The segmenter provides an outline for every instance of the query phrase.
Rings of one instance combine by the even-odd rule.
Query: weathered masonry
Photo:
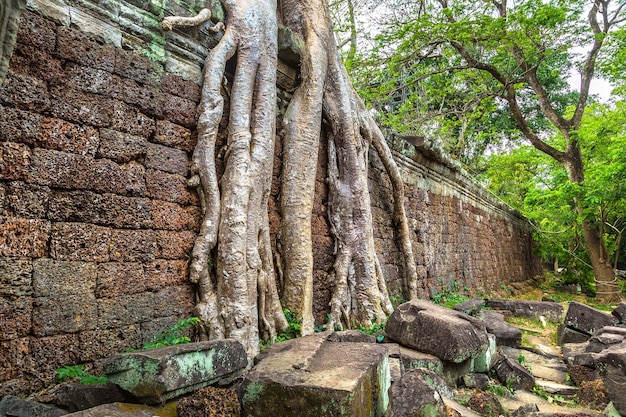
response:
[[[93,363],[107,355],[137,347],[193,311],[195,287],[187,280],[188,259],[201,216],[197,194],[187,186],[190,156],[195,144],[195,110],[199,100],[201,63],[216,40],[206,28],[181,30],[165,35],[159,26],[163,15],[189,15],[208,5],[218,20],[224,16],[217,2],[188,0],[123,0],[103,2],[92,0],[29,0],[22,15],[7,75],[0,89],[0,394],[23,394],[41,387],[53,378],[55,369],[68,364]],[[526,221],[494,201],[454,165],[425,148],[417,148],[411,157],[396,155],[406,181],[406,203],[413,230],[413,244],[421,278],[420,295],[426,298],[430,292],[456,281],[478,293],[530,279],[538,272],[531,251],[531,234]],[[402,264],[393,230],[390,185],[372,150],[370,180],[377,247],[392,295],[402,298]],[[326,216],[325,151],[320,153],[314,213],[315,317],[321,323],[327,310],[334,245]],[[297,76],[289,44],[283,44],[279,69],[279,108],[285,108]],[[270,220],[277,255],[279,235],[278,186],[274,185],[270,202]],[[281,144],[279,135],[275,154],[274,177],[281,175]],[[224,150],[218,147],[218,166]]]

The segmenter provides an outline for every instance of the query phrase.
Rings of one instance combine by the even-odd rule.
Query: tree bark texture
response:
[[[394,218],[400,230],[399,238],[405,255],[407,286],[412,297],[416,295],[416,275],[404,206],[403,183],[383,137],[353,88],[338,54],[326,3],[322,0],[284,0],[279,3],[271,0],[222,0],[226,13],[224,36],[205,60],[202,96],[198,112],[198,140],[193,157],[191,184],[197,186],[203,209],[203,221],[192,254],[189,279],[198,284],[199,296],[196,313],[201,319],[208,339],[234,338],[243,342],[250,358],[258,352],[259,339],[272,339],[287,326],[282,307],[292,310],[302,321],[302,334],[314,332],[313,303],[313,261],[311,237],[311,219],[319,145],[323,122],[329,131],[328,208],[331,227],[336,243],[330,328],[342,328],[384,320],[392,311],[382,271],[375,252],[367,177],[369,145],[373,142],[392,178],[394,194]],[[280,242],[284,281],[281,306],[269,233],[268,206],[275,138],[276,100],[277,33],[278,24],[286,25],[305,45],[300,64],[300,81],[284,117],[280,201],[282,217]],[[215,163],[215,145],[224,106],[222,94],[226,64],[232,57],[237,59],[231,88],[225,171],[218,183]],[[195,24],[206,19],[206,15],[200,18],[167,17],[163,26]]]
[[[10,57],[11,57],[16,40],[21,14],[26,5],[26,0],[4,0],[3,5],[0,9],[0,86],[2,85],[8,69]]]

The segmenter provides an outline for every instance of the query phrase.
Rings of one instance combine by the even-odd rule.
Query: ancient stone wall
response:
[[[203,60],[215,42],[206,25],[199,29],[187,29],[164,35],[158,24],[165,14],[190,14],[209,4],[219,20],[221,9],[209,1],[154,1],[30,0],[21,18],[16,44],[5,81],[0,88],[0,395],[11,393],[20,395],[41,387],[53,378],[55,368],[83,362],[90,365],[107,355],[139,346],[192,312],[195,288],[187,280],[188,260],[201,217],[196,191],[187,187],[190,157],[195,143],[195,112],[200,96],[200,71]],[[414,246],[421,273],[421,295],[455,281],[472,288],[488,290],[533,276],[529,231],[523,220],[489,200],[461,174],[430,155],[417,153],[411,159],[398,155],[407,183],[407,206],[415,233]],[[403,270],[392,225],[390,184],[372,153],[371,185],[378,251],[392,292],[401,299]],[[315,251],[315,318],[320,323],[328,309],[334,246],[326,217],[325,150],[320,151],[312,234]],[[277,232],[281,217],[277,207],[281,146],[278,136],[269,216],[273,232]],[[295,79],[295,69],[279,64],[280,106],[284,110]],[[223,154],[221,141],[218,145],[218,171]]]

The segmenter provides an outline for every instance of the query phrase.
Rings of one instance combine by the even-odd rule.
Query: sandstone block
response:
[[[485,300],[481,299],[471,299],[464,302],[458,304],[454,306],[454,310],[462,312],[469,315],[475,315],[479,313],[485,305]]]
[[[498,310],[506,310],[511,311],[512,315],[525,317],[536,318],[543,316],[546,320],[554,322],[561,322],[563,315],[563,308],[560,304],[553,302],[534,301],[522,300],[491,299],[486,302],[488,307]]]
[[[614,326],[617,322],[616,318],[608,314],[578,302],[572,301],[569,305],[565,319],[564,324],[573,329],[592,335],[598,330],[605,326]]]
[[[570,343],[582,343],[586,342],[590,338],[589,334],[573,329],[569,327],[565,324],[561,323],[558,328],[557,333],[558,340],[560,345],[564,345]]]
[[[67,415],[68,412],[58,408],[23,399],[10,395],[8,395],[0,400],[0,416],[4,417],[17,416],[57,417]]]
[[[154,414],[145,410],[131,411],[127,411],[123,404],[112,403],[114,404],[104,404],[85,410],[75,412],[70,414],[65,414],[69,417],[104,417],[102,416],[111,417],[154,417]]]
[[[56,396],[56,405],[72,413],[93,408],[100,405],[118,402],[124,402],[126,398],[124,394],[116,384],[108,383],[99,385],[75,383],[71,383],[66,385],[61,386]]]
[[[589,340],[586,350],[588,352],[600,352],[614,345],[622,343],[626,338],[626,328],[611,326],[606,326],[594,333]]]
[[[399,355],[403,368],[407,371],[419,368],[423,368],[441,375],[443,372],[443,363],[438,357],[401,346],[399,346]],[[390,357],[395,357],[394,353],[390,353]]]
[[[477,319],[462,313],[422,300],[413,300],[399,306],[389,318],[386,325],[386,333],[390,338],[407,347],[434,355],[445,361],[460,363],[477,356],[485,351],[488,346],[487,332],[483,324]]]
[[[483,322],[488,332],[495,335],[497,345],[501,346],[520,347],[522,340],[522,334],[520,329],[505,322],[498,313],[491,311],[482,311],[479,313],[479,317]]]
[[[303,337],[272,345],[259,354],[255,360],[256,364],[245,379],[242,386],[242,405],[243,415],[264,417],[270,415],[309,417],[336,416],[383,416],[388,406],[388,389],[390,384],[389,363],[386,347],[378,344],[327,342],[328,333],[319,333],[314,335]]]
[[[517,362],[506,355],[500,352],[497,357],[494,367],[499,380],[505,385],[517,390],[520,389],[531,391],[535,384],[535,379],[531,372]]]
[[[392,385],[390,389],[390,403],[391,415],[394,417],[419,417],[442,416],[446,416],[446,408],[443,401],[443,396],[448,396],[448,390],[451,394],[451,389],[442,381],[438,384],[434,383],[440,379],[437,375],[426,370],[418,369],[408,372]]]
[[[173,398],[209,385],[215,383],[220,379],[232,376],[247,366],[246,354],[241,344],[233,340],[216,341],[186,344],[145,351],[116,355],[107,360],[104,367],[110,381],[145,401],[154,403]]]
[[[189,152],[193,151],[195,146],[196,138],[192,136],[191,130],[182,126],[173,123],[167,120],[157,120],[156,125],[156,133],[153,140],[154,142],[159,144]]]
[[[626,302],[620,302],[616,308],[612,311],[612,315],[617,318],[619,324],[626,324]]]
[[[626,415],[626,340],[621,343],[611,346],[595,356],[596,367],[600,370],[600,373],[607,389],[608,395],[616,409],[621,415]]]

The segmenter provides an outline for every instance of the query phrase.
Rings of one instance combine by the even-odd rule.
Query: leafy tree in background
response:
[[[599,229],[607,252],[602,256],[616,269],[623,254],[621,242],[626,225],[626,138],[626,102],[622,101],[613,104],[593,104],[586,111],[578,132],[584,161],[585,181],[582,186],[569,182],[567,173],[563,166],[545,154],[539,153],[531,146],[522,146],[505,153],[491,155],[485,162],[486,168],[481,176],[491,190],[510,205],[519,210],[536,225],[540,256],[546,261],[553,261],[556,267],[561,266],[567,267],[563,282],[576,282],[587,286],[591,285],[589,259],[583,244],[582,218],[586,218]],[[576,197],[583,199],[586,207],[581,217],[577,215]],[[563,142],[563,138],[555,135],[549,142]]]
[[[379,43],[367,63],[378,72],[377,83],[361,82],[362,91],[372,106],[381,110],[383,123],[395,129],[419,130],[427,136],[437,135],[446,139],[447,148],[468,164],[487,149],[499,149],[520,145],[522,139],[558,163],[566,173],[562,180],[574,195],[572,208],[580,222],[584,245],[594,272],[598,298],[612,302],[621,296],[615,284],[613,267],[608,259],[602,220],[590,205],[594,201],[584,192],[585,170],[579,130],[590,97],[589,92],[599,58],[605,72],[618,74],[622,62],[601,56],[604,48],[614,56],[623,50],[623,30],[621,26],[626,17],[624,0],[527,0],[509,4],[505,1],[434,0],[427,3],[422,13],[388,28],[379,38]],[[577,91],[572,91],[567,80],[572,70],[580,73],[580,83]],[[388,98],[400,94],[405,96],[397,103],[378,99],[385,90]],[[356,77],[365,72],[365,66],[361,65],[352,71]],[[414,123],[406,122],[419,115],[426,115]],[[383,116],[387,110],[393,111],[393,117]],[[560,140],[550,140],[557,133]]]

